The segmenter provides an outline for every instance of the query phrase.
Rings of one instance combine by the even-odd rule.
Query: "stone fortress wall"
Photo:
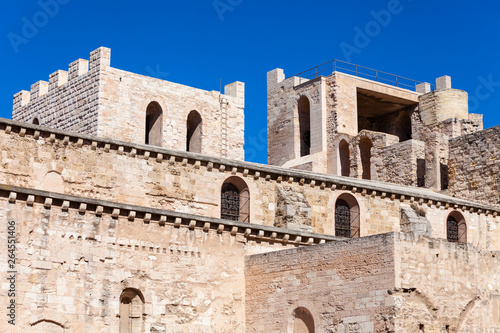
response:
[[[246,304],[247,330],[254,332],[288,332],[299,323],[305,322],[309,332],[491,332],[500,331],[500,286],[497,278],[499,261],[499,251],[484,252],[469,244],[458,244],[425,237],[416,237],[401,233],[390,233],[343,241],[337,241],[314,247],[305,247],[248,256],[245,262],[247,299]]]
[[[84,59],[73,62],[68,73],[59,71],[14,98],[14,120],[0,119],[0,247],[7,248],[8,223],[16,224],[18,326],[11,330],[0,321],[0,330],[20,332],[282,332],[500,332],[500,287],[498,283],[500,232],[497,179],[498,127],[482,131],[482,116],[467,114],[467,93],[451,88],[449,77],[438,78],[436,92],[424,83],[415,92],[340,73],[307,81],[295,76],[287,79],[281,69],[268,72],[269,166],[243,162],[244,85],[240,81],[226,86],[225,96],[110,68],[110,49],[100,48],[90,54],[90,68]],[[239,191],[239,213],[237,221],[222,219],[223,186],[230,185]],[[349,211],[349,238],[337,236],[337,206],[342,201]],[[458,239],[448,242],[448,218],[456,218]],[[1,252],[0,267],[8,268],[5,252]],[[0,293],[5,298],[10,284],[2,283]],[[7,281],[7,269],[1,269],[0,280]],[[475,188],[469,174],[482,180]],[[7,307],[1,307],[0,316],[6,317]]]
[[[225,86],[225,94],[215,91],[206,91],[171,82],[123,71],[110,66],[110,49],[102,47],[90,53],[90,61],[79,59],[69,65],[68,72],[59,70],[49,76],[49,82],[40,81],[32,85],[30,92],[22,91],[14,96],[13,111],[13,119],[31,123],[35,122],[49,127],[130,142],[145,143],[146,116],[149,108],[157,108],[161,114],[158,120],[154,142],[152,138],[150,143],[171,149],[186,150],[188,116],[194,111],[201,117],[201,147],[195,151],[206,155],[219,156],[244,160],[244,83],[235,82]]]
[[[491,205],[500,206],[500,126],[496,126],[485,130],[450,140],[450,191],[459,197],[482,202],[489,202]]]
[[[361,236],[401,230],[402,207],[422,208],[430,225],[432,237],[446,238],[446,218],[453,211],[460,212],[466,220],[468,229],[468,241],[481,248],[500,245],[494,242],[500,232],[497,208],[479,204],[420,189],[396,186],[351,178],[337,177],[225,159],[206,157],[196,154],[85,136],[2,119],[0,123],[0,146],[2,150],[2,161],[0,169],[0,183],[18,186],[48,190],[66,194],[194,214],[216,218],[220,217],[221,188],[224,182],[236,178],[242,180],[246,185],[250,194],[249,223],[270,226],[281,226],[294,230],[302,230],[331,235],[335,235],[335,203],[339,197],[351,198],[359,210],[359,231]],[[296,216],[292,222],[282,223],[288,216]],[[283,195],[290,200],[284,202]]]
[[[120,309],[121,297],[124,290],[140,291],[141,301],[133,319],[137,332],[185,332],[192,330],[203,332],[245,332],[244,255],[290,248],[304,244],[309,240],[317,244],[336,239],[332,237],[290,231],[284,235],[279,228],[269,228],[188,214],[91,199],[11,186],[0,186],[0,213],[2,226],[6,226],[8,221],[15,221],[17,237],[17,278],[16,282],[17,330],[6,324],[7,306],[0,309],[2,332],[117,332],[120,325]],[[0,247],[7,248],[6,227],[0,231]],[[0,275],[3,281],[7,281],[7,269],[2,269]],[[6,266],[6,251],[2,251],[2,267]],[[3,283],[1,299],[7,299]]]

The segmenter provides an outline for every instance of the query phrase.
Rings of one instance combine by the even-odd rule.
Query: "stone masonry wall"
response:
[[[394,300],[388,291],[393,289],[395,281],[394,250],[393,234],[386,234],[321,245],[250,256],[245,259],[246,291],[246,320],[247,332],[261,333],[270,332],[282,333],[293,332],[294,310],[300,307],[306,308],[311,313],[314,323],[315,332],[391,332],[394,328]]]
[[[499,252],[483,251],[469,244],[459,244],[436,239],[423,238],[417,239],[402,234],[396,246],[397,270],[397,282],[394,294],[397,308],[396,323],[396,331],[408,333],[427,332],[470,332],[493,333],[500,332],[500,285],[498,277],[500,273]]]
[[[265,240],[254,241],[239,228],[191,219],[188,226],[178,218],[172,219],[166,211],[145,214],[141,209],[129,211],[130,207],[114,208],[106,205],[102,206],[84,198],[44,197],[37,194],[5,192],[3,187],[0,200],[0,247],[7,250],[7,221],[14,221],[16,237],[16,326],[6,325],[7,308],[3,302],[0,311],[2,332],[59,332],[63,326],[66,332],[118,332],[119,321],[120,295],[125,288],[133,288],[142,292],[145,307],[140,312],[141,332],[165,332],[180,333],[189,332],[220,333],[245,332],[245,292],[244,255],[295,247],[294,243],[269,242]],[[7,301],[11,299],[7,295],[10,285],[7,281],[7,251],[3,250],[0,256],[1,299]]]
[[[418,186],[418,177],[419,165],[418,160],[425,160],[425,143],[417,140],[410,140],[395,144],[385,147],[379,148],[373,162],[377,171],[377,179],[381,181],[411,186]],[[424,169],[421,173],[425,173]]]
[[[298,142],[295,134],[298,124],[297,116],[293,112],[297,107],[297,99],[293,87],[299,83],[298,78],[285,79],[284,73],[282,69],[276,69],[267,73],[267,104],[268,116],[267,120],[268,132],[268,163],[271,165],[283,165],[284,163],[297,157],[298,147]]]
[[[310,225],[313,232],[335,235],[334,208],[338,196],[345,193],[353,196],[360,206],[360,236],[400,230],[401,203],[414,203],[425,207],[432,226],[432,236],[446,238],[445,220],[452,209],[459,210],[466,219],[468,227],[468,240],[473,244],[482,248],[490,245],[498,235],[499,216],[494,216],[497,212],[487,207],[427,191],[343,177],[336,177],[231,160],[203,157],[198,155],[140,145],[128,145],[124,142],[87,139],[66,136],[64,132],[52,133],[34,125],[17,126],[5,120],[0,125],[0,183],[31,188],[48,190],[61,193],[201,215],[216,218],[220,217],[220,189],[226,179],[233,176],[239,177],[247,184],[250,195],[250,222],[268,226],[275,225],[279,205],[277,192],[280,185],[289,187],[292,192],[303,193],[304,199],[310,206]]]
[[[466,198],[479,202],[487,202],[492,205],[500,206],[500,126],[496,126],[488,129],[464,136],[449,140],[449,190],[451,195],[459,197]]]
[[[140,75],[116,69],[111,68],[102,74],[101,98],[99,105],[99,136],[137,143],[145,143],[145,124],[146,110],[149,103],[156,102],[161,106],[163,112],[162,131],[162,147],[186,151],[187,123],[188,114],[195,109],[202,117],[202,135],[201,154],[244,160],[244,84],[240,82],[232,83],[238,88],[233,92],[230,85],[226,86],[226,93],[234,93],[234,96],[222,95],[217,91],[206,91],[179,84]]]
[[[500,285],[497,277],[499,273],[499,252],[482,251],[469,244],[458,244],[426,237],[417,237],[401,233],[391,233],[344,241],[340,241],[304,248],[292,249],[249,256],[245,261],[246,287],[246,323],[248,332],[293,332],[295,308],[306,308],[311,315],[316,332],[394,332],[409,333],[432,332],[440,333],[453,332],[468,332],[495,333],[500,331]]]

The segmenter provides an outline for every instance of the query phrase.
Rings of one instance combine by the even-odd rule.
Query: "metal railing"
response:
[[[354,75],[358,77],[364,78],[406,89],[415,90],[417,85],[423,82],[388,73],[381,71],[335,59],[329,61],[292,76],[300,77],[300,84],[314,78],[321,76],[327,76],[336,71],[342,72],[348,74]],[[431,84],[431,91],[435,90],[435,86]],[[302,79],[306,79],[303,82]]]

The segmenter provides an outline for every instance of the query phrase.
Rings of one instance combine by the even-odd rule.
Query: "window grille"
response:
[[[227,184],[223,184],[221,194],[221,218],[231,220],[238,221],[240,213],[240,195],[238,190],[235,185],[229,183],[225,183]]]

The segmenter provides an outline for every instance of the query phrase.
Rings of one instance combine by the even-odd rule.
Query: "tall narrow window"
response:
[[[467,243],[467,226],[465,220],[460,212],[454,211],[449,214],[447,218],[446,228],[447,230],[447,240],[451,242],[463,243]]]
[[[340,170],[340,174],[343,176],[349,176],[350,172],[350,154],[349,147],[348,143],[344,140],[341,140],[339,144],[339,150]]]
[[[298,102],[298,112],[299,124],[300,146],[300,156],[305,156],[310,154],[311,143],[310,122],[310,104],[309,99],[305,96],[301,96]]]
[[[247,185],[241,178],[233,176],[228,178],[223,184],[221,190],[221,218],[237,221],[249,222],[250,212],[250,200],[249,191]]]
[[[33,124],[38,125],[39,125],[39,121],[38,118],[34,118],[33,120]]]
[[[335,235],[341,237],[354,238],[360,236],[360,219],[359,206],[355,198],[349,194],[345,193],[340,195],[336,202],[335,207]]]
[[[142,294],[139,290],[131,288],[126,288],[122,293],[120,297],[120,305],[119,314],[120,318],[119,323],[119,333],[128,333],[143,332],[143,324],[144,302],[144,298]]]
[[[197,111],[194,110],[189,113],[187,120],[187,130],[186,147],[186,151],[198,153],[201,153],[202,137],[202,119],[200,115]]]
[[[359,146],[360,155],[362,170],[362,179],[371,179],[371,150],[373,146],[371,140],[365,137],[364,137],[360,139]]]
[[[292,323],[291,323],[293,327],[292,332],[295,333],[315,333],[314,321],[313,317],[310,311],[303,307],[298,307],[293,311],[292,318]]]
[[[145,143],[151,145],[162,146],[162,124],[163,114],[161,106],[156,102],[151,102],[148,106],[146,111],[145,128]]]

